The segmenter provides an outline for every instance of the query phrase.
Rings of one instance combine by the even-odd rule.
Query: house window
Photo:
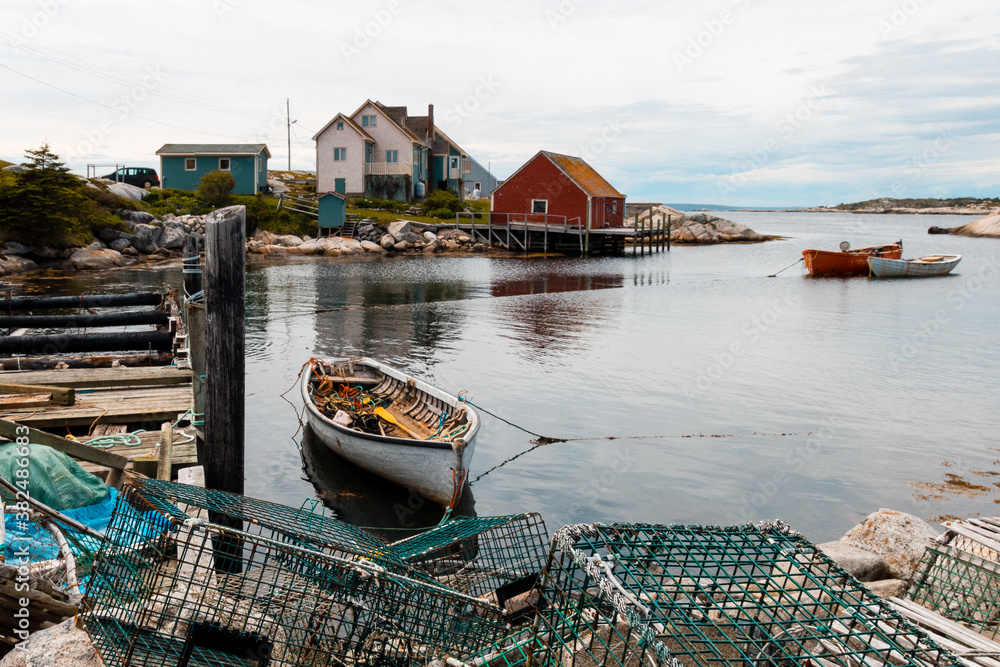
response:
[[[532,214],[547,214],[547,200],[540,200],[532,199]]]
[[[398,163],[398,150],[386,150],[386,163]]]
[[[230,171],[231,167],[231,162],[230,158],[219,158],[219,171]]]
[[[362,118],[362,127],[376,127],[376,115],[363,115]]]
[[[450,169],[453,170],[457,171],[459,167],[459,158],[457,157],[451,157],[450,160]]]
[[[469,160],[465,160],[464,163],[464,173],[469,174],[471,173],[471,161]]]
[[[344,123],[342,122],[337,122],[336,130],[343,130],[344,128]]]
[[[338,147],[334,149],[334,161],[346,161],[346,147]]]
[[[475,182],[474,185],[474,190],[478,190],[480,191],[482,190],[482,186],[481,182]]]
[[[196,158],[185,158],[185,171],[192,171],[196,170]]]

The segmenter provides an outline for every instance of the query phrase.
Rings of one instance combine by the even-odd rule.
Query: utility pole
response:
[[[286,123],[287,131],[288,153],[288,170],[291,171],[291,159],[290,136],[290,127],[291,123],[290,116],[290,105],[289,98],[286,98]]]

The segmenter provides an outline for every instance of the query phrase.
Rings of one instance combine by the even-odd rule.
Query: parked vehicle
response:
[[[449,509],[454,507],[462,495],[468,475],[480,424],[477,412],[457,397],[369,358],[323,360],[309,359],[301,374],[300,387],[308,422],[317,436],[334,452],[371,472],[422,495]]]
[[[961,255],[936,255],[923,257],[916,259],[891,259],[872,257],[868,259],[871,272],[875,277],[920,277],[941,276],[946,275],[952,271],[961,259]]]
[[[859,276],[868,275],[869,271],[868,257],[884,257],[892,259],[898,259],[902,257],[902,242],[900,241],[887,245],[855,249],[850,249],[849,243],[845,241],[841,245],[841,251],[830,251],[811,249],[803,250],[803,255],[808,272],[814,276]]]
[[[102,178],[117,182],[121,182],[143,188],[158,187],[160,184],[160,180],[155,169],[149,168],[126,168],[119,168],[117,171],[101,177]]]

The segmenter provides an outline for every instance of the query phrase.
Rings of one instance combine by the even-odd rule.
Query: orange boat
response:
[[[852,249],[846,241],[841,244],[841,251],[831,251],[808,249],[802,252],[806,267],[810,275],[817,276],[845,276],[868,275],[870,270],[868,263],[868,257],[878,257],[890,259],[902,259],[902,241],[886,245]]]

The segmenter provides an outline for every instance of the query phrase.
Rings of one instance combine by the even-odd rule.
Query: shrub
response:
[[[208,173],[203,176],[200,184],[197,189],[197,196],[210,204],[217,206],[225,205],[229,200],[230,195],[235,187],[236,183],[235,179],[230,172],[217,170]]]
[[[454,219],[455,215],[455,211],[448,208],[438,208],[425,214],[431,217],[442,219]]]
[[[437,217],[436,212],[442,209],[446,209],[452,214],[462,210],[462,205],[457,196],[449,190],[435,190],[426,197],[421,205],[422,210],[425,214],[433,217]]]

